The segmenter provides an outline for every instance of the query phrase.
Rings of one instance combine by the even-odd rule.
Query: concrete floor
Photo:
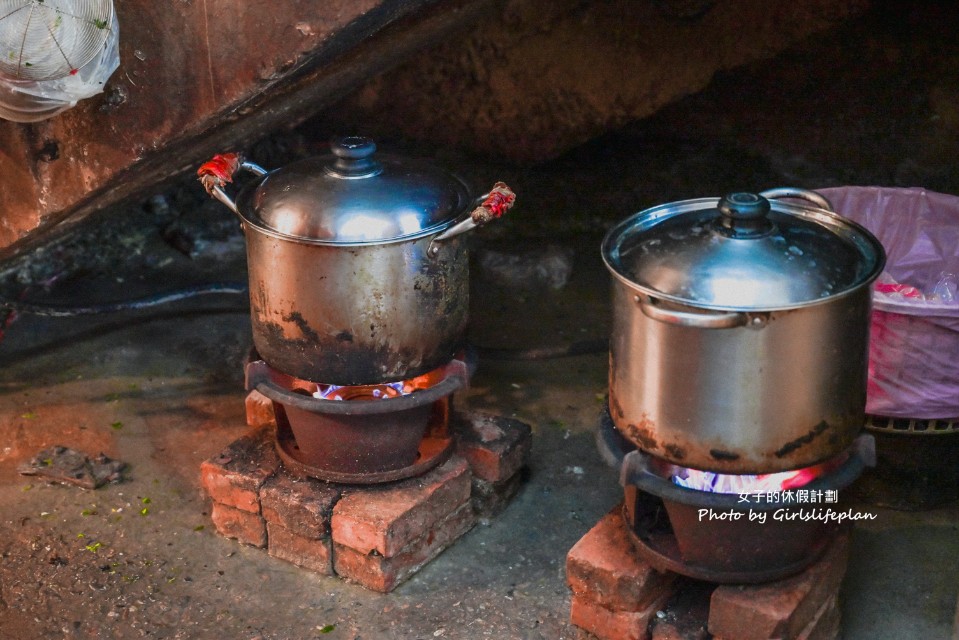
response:
[[[606,353],[521,361],[483,356],[468,398],[470,406],[518,417],[534,426],[534,446],[528,483],[503,515],[479,526],[389,596],[296,568],[215,535],[198,481],[199,463],[245,432],[241,365],[249,347],[249,323],[242,300],[226,297],[190,301],[151,311],[62,319],[23,315],[5,329],[0,355],[0,637],[21,640],[56,638],[331,638],[582,638],[568,623],[569,596],[564,577],[565,553],[621,496],[615,473],[602,462],[593,441],[607,378]],[[476,250],[536,251],[547,242],[573,251],[572,280],[562,289],[492,286],[478,270],[474,275],[471,340],[482,348],[555,347],[608,336],[608,278],[599,260],[598,239],[611,222],[652,204],[746,188],[856,184],[917,185],[959,194],[959,176],[954,173],[956,137],[947,106],[929,98],[959,86],[959,46],[935,20],[914,24],[867,17],[767,64],[721,76],[708,91],[540,168],[525,169],[478,162],[463,165],[479,181],[496,174],[521,194],[517,218],[477,235]],[[212,205],[170,194],[148,207],[105,216],[83,236],[32,257],[7,272],[6,289],[26,288],[30,298],[81,302],[140,294],[202,281],[243,280],[243,258],[229,216]],[[843,589],[844,639],[951,639],[959,584],[959,504],[906,513],[860,505],[879,517],[854,529],[851,566]],[[93,491],[48,484],[16,473],[17,465],[53,443],[106,454],[130,463],[126,481]],[[190,257],[163,239],[163,230],[206,228],[208,215],[222,235]],[[735,111],[747,96],[763,96],[761,104]],[[385,141],[401,152],[403,142]]]

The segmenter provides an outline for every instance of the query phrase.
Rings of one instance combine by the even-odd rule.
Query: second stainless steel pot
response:
[[[728,473],[769,473],[816,464],[849,446],[862,428],[864,417],[871,294],[870,285],[883,269],[884,255],[881,245],[867,230],[831,212],[827,201],[816,193],[787,188],[759,195],[739,193],[720,199],[700,199],[667,204],[638,213],[612,229],[603,242],[603,258],[614,277],[614,311],[610,361],[610,410],[616,428],[646,452],[683,466]],[[796,195],[813,201],[815,206],[794,204],[769,198]]]
[[[333,155],[300,161],[270,172],[230,154],[216,157],[198,171],[207,190],[239,216],[246,234],[254,344],[263,360],[285,374],[312,381],[344,385],[368,384],[405,379],[424,373],[450,360],[463,339],[468,313],[468,255],[459,234],[502,214],[513,204],[514,194],[499,182],[490,193],[475,201],[459,178],[424,163],[374,154],[375,145],[366,138],[342,138],[333,144]],[[242,189],[234,202],[222,188],[241,167],[260,176]]]

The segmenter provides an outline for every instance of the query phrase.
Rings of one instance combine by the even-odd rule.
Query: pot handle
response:
[[[433,238],[427,250],[427,255],[432,258],[438,254],[441,243],[460,234],[486,224],[504,215],[515,203],[515,194],[504,182],[496,182],[490,191],[476,199],[476,206],[468,217],[458,222]]]
[[[752,324],[757,327],[765,324],[765,318],[761,315],[754,314],[752,320],[749,314],[738,312],[701,313],[671,310],[662,307],[657,299],[651,296],[644,296],[636,295],[635,300],[644,314],[654,320],[668,324],[699,329],[721,329],[734,328]]]
[[[767,190],[759,193],[759,195],[767,199],[796,198],[811,202],[820,208],[831,212],[835,212],[832,204],[828,199],[815,191],[793,187],[782,187]]]
[[[254,163],[245,161],[239,153],[217,154],[209,161],[201,165],[197,171],[198,178],[208,193],[226,206],[237,215],[240,215],[235,203],[227,194],[222,187],[233,181],[233,177],[239,169],[244,169],[258,176],[265,175],[268,171]]]

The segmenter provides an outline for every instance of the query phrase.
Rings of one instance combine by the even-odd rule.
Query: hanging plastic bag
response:
[[[106,82],[119,65],[119,28],[112,2],[106,0],[18,0],[0,19],[0,117],[17,122],[34,122],[48,118],[74,106],[79,101],[102,92]]]
[[[867,412],[874,415],[899,418],[942,419],[959,417],[959,298],[955,289],[959,272],[959,197],[929,191],[919,188],[841,187],[817,190],[832,201],[837,212],[865,226],[881,241],[887,253],[887,266],[874,291],[871,323]]]

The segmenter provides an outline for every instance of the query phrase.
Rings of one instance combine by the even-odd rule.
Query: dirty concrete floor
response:
[[[943,16],[877,20],[873,14],[764,64],[723,75],[705,92],[545,166],[525,169],[475,161],[462,165],[475,179],[503,178],[522,195],[516,219],[477,234],[475,257],[487,250],[534,251],[549,243],[573,253],[571,280],[558,291],[527,283],[493,284],[481,269],[474,270],[472,341],[480,347],[480,366],[469,395],[470,406],[524,419],[535,429],[529,480],[504,514],[477,527],[394,592],[386,596],[294,567],[214,534],[198,479],[199,463],[245,432],[241,366],[251,342],[244,301],[234,296],[204,297],[153,310],[74,318],[19,317],[4,328],[0,358],[0,637],[21,640],[64,638],[331,638],[582,638],[570,624],[563,562],[570,547],[621,498],[615,474],[598,455],[593,439],[606,382],[606,355],[600,351],[562,358],[512,360],[491,349],[561,348],[608,335],[608,279],[599,259],[598,239],[611,222],[655,203],[745,188],[850,184],[918,185],[959,194],[954,162],[959,124],[947,95],[959,95],[959,49]],[[33,300],[87,303],[206,282],[244,279],[242,244],[229,216],[201,199],[186,182],[140,208],[121,210],[69,241],[49,247],[6,272],[5,294],[25,292]],[[843,590],[844,639],[951,638],[959,581],[959,504],[916,513],[861,506],[879,517],[854,529],[851,566]],[[122,459],[131,465],[125,482],[89,491],[17,475],[16,466],[53,443]],[[412,142],[385,141],[396,151],[423,149]]]

